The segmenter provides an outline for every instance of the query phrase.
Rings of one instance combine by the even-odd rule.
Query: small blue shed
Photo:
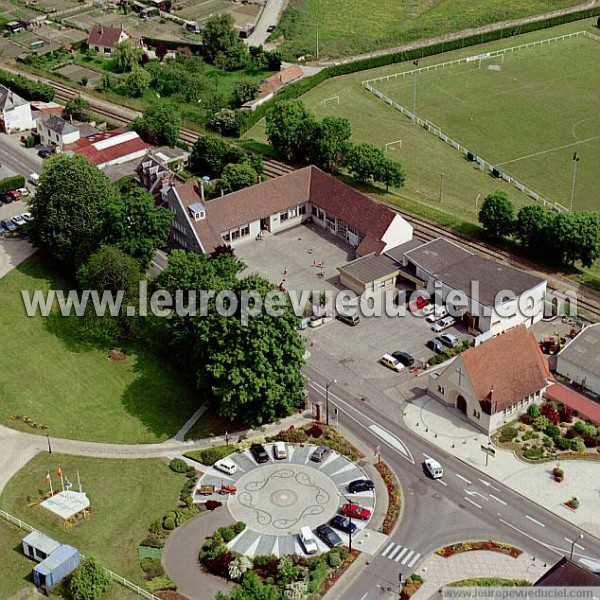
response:
[[[61,545],[55,550],[45,559],[34,567],[33,572],[34,584],[48,591],[70,574],[79,566],[81,558],[77,549],[68,545]]]
[[[36,530],[34,530],[22,540],[23,553],[27,556],[39,562],[43,561],[45,559],[61,545],[59,542]]]

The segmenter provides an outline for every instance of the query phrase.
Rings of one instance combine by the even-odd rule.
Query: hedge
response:
[[[191,451],[183,455],[207,466],[212,466],[217,461],[231,454],[236,451],[236,446],[232,445],[226,446],[215,446],[196,451]]]
[[[0,180],[0,193],[5,193],[9,191],[13,191],[17,189],[25,186],[25,177],[21,175],[16,175]]]
[[[420,48],[377,56],[328,67],[310,77],[305,78],[286,87],[277,94],[276,100],[286,100],[298,98],[327,79],[397,63],[407,62],[441,53],[489,42],[571,22],[600,15],[600,5],[566,14],[556,16],[527,23],[446,41],[434,43]],[[242,126],[241,135],[247,131],[262,119],[266,114],[271,103],[267,102],[248,114],[246,119]]]
[[[55,95],[55,91],[53,87],[38,80],[37,82],[29,79],[21,75],[16,75],[8,71],[0,70],[0,84],[9,88],[15,93],[28,100],[37,100],[47,102],[53,101]]]

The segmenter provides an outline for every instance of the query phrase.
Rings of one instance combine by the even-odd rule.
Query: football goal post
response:
[[[393,150],[402,148],[402,140],[397,140],[385,144],[385,152],[393,151]]]
[[[340,102],[340,100],[339,95],[335,95],[333,96],[325,99],[321,101],[321,105],[325,107],[325,106],[332,105],[339,106]]]

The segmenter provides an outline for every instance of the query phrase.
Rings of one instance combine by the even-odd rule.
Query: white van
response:
[[[225,458],[216,462],[214,465],[215,468],[229,475],[235,474],[237,470],[236,464],[230,459]]]
[[[287,457],[287,453],[286,446],[284,442],[276,442],[274,445],[273,450],[273,454],[275,459],[279,460],[286,459]]]
[[[433,479],[437,479],[443,477],[443,469],[440,463],[433,459],[429,458],[424,461],[426,468]]]
[[[39,175],[35,172],[33,172],[29,174],[29,180],[33,185],[37,185],[39,181]]]
[[[311,530],[310,527],[305,526],[300,529],[299,537],[306,554],[314,554],[318,552],[318,547],[316,539]]]
[[[386,354],[381,357],[380,362],[389,368],[398,372],[402,371],[404,369],[404,365],[399,361],[390,355]]]

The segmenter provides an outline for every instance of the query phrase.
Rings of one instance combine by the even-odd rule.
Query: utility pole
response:
[[[416,123],[416,112],[417,92],[417,76],[418,72],[415,68],[413,71],[413,122]],[[412,62],[416,66],[418,66],[418,59]]]
[[[333,384],[337,383],[337,379],[335,379],[325,384],[327,385],[325,386],[326,392],[325,396],[326,404],[325,409],[326,413],[326,425],[329,425],[329,389]]]
[[[577,152],[575,152],[572,159],[574,164],[573,169],[573,173],[571,193],[570,200],[570,211],[574,210],[573,209],[573,202],[575,190],[576,181],[577,167],[579,160],[580,160]]]
[[[316,58],[318,61],[319,57],[319,20],[317,15],[316,24]]]
[[[439,202],[442,203],[443,191],[444,173],[440,173],[440,185],[439,198]]]

